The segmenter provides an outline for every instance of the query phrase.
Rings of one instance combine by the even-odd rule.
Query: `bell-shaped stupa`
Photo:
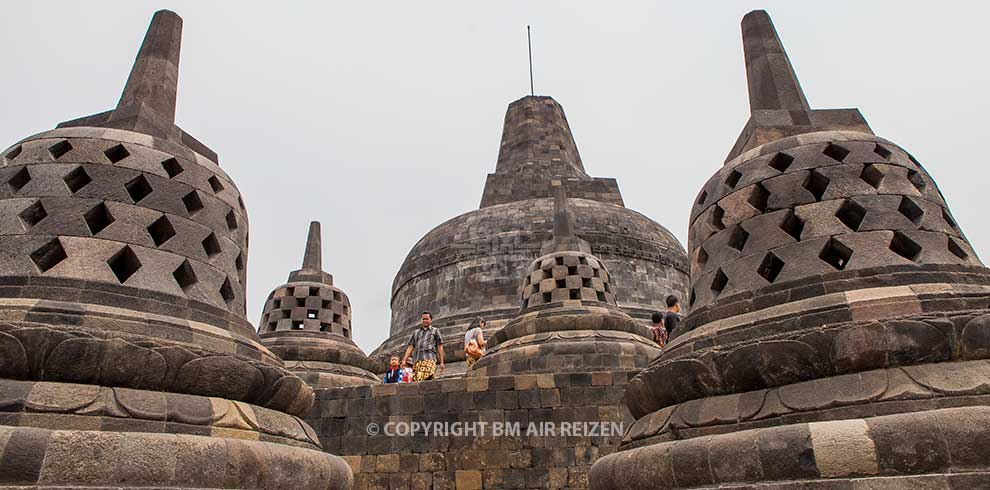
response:
[[[351,307],[349,298],[343,291],[333,285],[333,276],[322,269],[321,226],[315,221],[310,224],[302,268],[289,274],[288,282],[274,289],[266,301],[259,328],[263,344],[284,360],[288,369],[311,385],[314,389],[371,384],[382,382],[373,372],[377,367],[352,340]]]

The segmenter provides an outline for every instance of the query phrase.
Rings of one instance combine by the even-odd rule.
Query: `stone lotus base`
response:
[[[626,489],[663,489],[667,488],[726,489],[756,488],[769,490],[906,489],[970,489],[990,487],[990,447],[986,443],[990,433],[990,406],[972,406],[863,418],[785,425],[660,443],[614,453],[596,462],[589,475],[590,488],[597,490]]]
[[[518,316],[491,337],[489,351],[467,372],[468,376],[496,376],[520,374],[639,369],[646,367],[661,351],[649,338],[650,332],[646,326],[628,316],[617,307],[599,303],[590,303],[574,300],[538,306]]]
[[[315,432],[298,417],[242,402],[213,397],[63,383],[0,380],[0,488],[87,488],[94,489],[127,488],[332,489],[350,489],[354,480],[350,469],[342,459],[322,451]]]

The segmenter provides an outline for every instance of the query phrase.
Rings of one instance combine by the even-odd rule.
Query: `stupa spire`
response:
[[[554,200],[553,231],[553,236],[551,240],[545,243],[541,249],[541,254],[565,251],[569,251],[591,253],[590,243],[574,235],[574,215],[570,209],[565,188],[560,180],[552,180],[551,185],[551,190]]]
[[[303,269],[318,270],[322,270],[322,263],[321,226],[319,221],[311,221],[302,266]]]
[[[323,271],[322,266],[322,253],[321,224],[317,221],[311,221],[309,229],[303,257],[302,266],[299,270],[292,271],[289,275],[289,282],[297,282],[306,281],[323,283],[329,285],[333,285],[333,278],[331,274]]]
[[[181,44],[182,20],[176,13],[168,10],[160,10],[155,13],[135,61],[116,109],[111,119],[116,119],[117,113],[127,113],[131,107],[141,110],[151,109],[161,117],[161,121],[174,125],[175,117],[179,61]]]
[[[742,32],[751,111],[767,110],[810,111],[810,107],[769,15],[763,10],[756,10],[747,14],[742,21]]]
[[[858,109],[811,109],[769,15],[763,10],[755,10],[744,16],[741,24],[751,111],[749,119],[724,163],[728,163],[745,152],[779,139],[800,134],[828,131],[851,131],[874,134]]]

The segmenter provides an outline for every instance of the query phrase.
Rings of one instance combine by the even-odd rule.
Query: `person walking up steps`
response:
[[[438,368],[441,375],[445,372],[443,342],[438,329],[432,326],[432,315],[428,310],[421,313],[421,325],[410,337],[405,354],[400,364],[405,365],[411,355],[413,360],[413,381],[433,380]]]

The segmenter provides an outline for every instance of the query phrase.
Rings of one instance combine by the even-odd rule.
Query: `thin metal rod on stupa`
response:
[[[529,55],[529,70],[531,86],[531,95],[535,97],[535,91],[533,77],[532,47],[531,40],[531,36],[530,27],[528,24],[527,27],[528,53]]]

